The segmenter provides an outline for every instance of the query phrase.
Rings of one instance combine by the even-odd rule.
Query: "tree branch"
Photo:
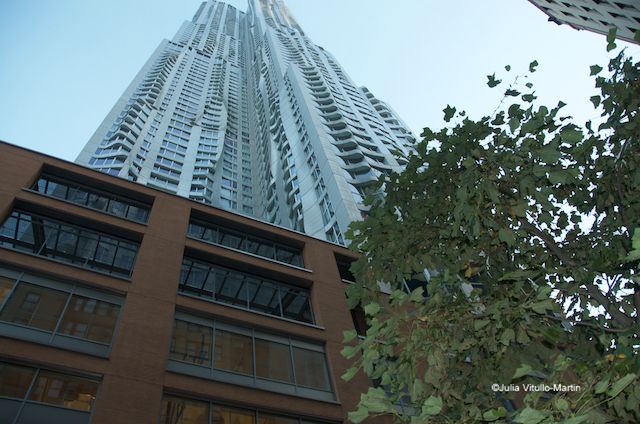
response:
[[[616,303],[611,301],[608,297],[604,295],[596,285],[587,283],[585,286],[587,291],[587,295],[597,301],[607,312],[618,326],[624,328],[632,326],[635,321],[619,310]],[[547,234],[525,219],[521,219],[520,222],[523,228],[532,235],[541,239],[549,251],[553,253],[565,266],[576,268],[578,265],[573,259],[568,256],[549,234]]]

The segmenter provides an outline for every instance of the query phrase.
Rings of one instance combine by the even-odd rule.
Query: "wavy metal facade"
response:
[[[191,21],[185,22],[171,41],[163,40],[108,115],[77,158],[77,162],[95,169],[196,200],[335,242],[344,243],[344,233],[350,222],[361,219],[366,210],[362,202],[365,192],[382,173],[400,169],[415,139],[408,128],[394,111],[365,88],[356,85],[332,55],[309,40],[281,0],[250,0],[246,13],[221,1],[209,0],[201,5]]]

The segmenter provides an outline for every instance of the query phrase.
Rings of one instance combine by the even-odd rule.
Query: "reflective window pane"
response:
[[[230,247],[236,249],[241,249],[242,245],[243,237],[240,235],[229,232],[220,232],[219,243],[225,246]]]
[[[215,358],[214,367],[218,369],[236,372],[246,374],[253,374],[253,350],[251,337],[246,336],[230,332],[220,330],[216,330],[215,337]]]
[[[204,402],[185,399],[169,396],[164,396],[162,404],[162,408],[160,422],[162,424],[208,424],[209,406],[209,402]]]
[[[322,390],[330,391],[330,388],[325,356],[323,353],[300,348],[298,347],[293,347],[295,369],[297,384]]]
[[[0,396],[14,398],[23,399],[26,395],[36,371],[34,368],[27,367],[4,363],[0,362]]]
[[[271,414],[259,413],[259,424],[299,424],[299,420],[296,418],[287,417],[272,415]]]
[[[114,194],[108,194],[96,189],[86,187],[60,179],[56,177],[43,176],[39,180],[32,188],[36,191],[64,200],[121,217],[141,222],[146,222],[148,218],[149,208],[133,200],[126,199]]]
[[[49,331],[53,331],[61,314],[69,294],[67,293],[43,287],[33,285],[26,283],[20,283],[10,298],[0,314],[0,319],[4,321],[16,323]]]
[[[94,193],[89,194],[89,198],[87,206],[88,206],[95,209],[101,210],[105,210],[107,206],[108,202],[107,198]]]
[[[29,400],[81,410],[90,411],[94,402],[97,390],[97,382],[83,378],[47,371],[41,370],[38,375],[34,386],[29,396]]]
[[[5,299],[9,294],[16,280],[5,277],[0,276],[0,307]]]
[[[306,322],[311,322],[312,320],[311,308],[308,296],[308,290],[293,288],[280,290],[282,296],[281,300],[283,312],[283,316],[290,319]]]
[[[260,339],[255,339],[256,375],[259,377],[293,383],[293,379],[291,363],[291,354],[289,346],[282,344]]]
[[[26,212],[14,211],[11,217],[0,227],[0,231],[3,235],[12,232],[12,236],[0,237],[0,243],[13,248],[28,251],[43,256],[51,257],[62,261],[95,269],[112,274],[130,276],[134,263],[135,257],[139,244],[134,242],[130,242],[95,231]],[[118,248],[123,250],[118,253]]]
[[[216,300],[235,305],[247,307],[247,288],[244,280],[244,275],[238,272],[229,270],[225,271],[218,271],[216,277],[217,284],[216,293]]]
[[[249,293],[249,308],[255,310],[277,316],[282,316],[280,308],[280,302],[278,288],[277,286],[266,281],[249,277],[248,279],[247,277]]]
[[[234,408],[213,405],[211,409],[211,424],[255,424],[255,412],[251,411]]]
[[[60,326],[58,330],[59,333],[82,338],[101,343],[109,344],[112,338],[120,308],[120,306],[106,302],[77,295],[73,295],[65,312]]]
[[[175,320],[170,353],[170,358],[202,365],[210,366],[211,362],[212,330],[211,328],[192,323],[179,320]]]

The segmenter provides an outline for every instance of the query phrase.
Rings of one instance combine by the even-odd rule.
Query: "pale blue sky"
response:
[[[580,32],[548,22],[546,16],[524,0],[287,0],[288,5],[304,30],[313,41],[333,53],[358,85],[365,85],[378,97],[388,102],[418,135],[425,125],[436,129],[443,126],[441,110],[448,104],[467,110],[475,117],[492,112],[499,102],[499,92],[486,87],[486,76],[510,63],[516,72],[525,70],[533,58],[541,63],[534,79],[541,100],[550,105],[562,100],[569,104],[567,110],[582,121],[596,115],[588,99],[594,93],[593,82],[588,78],[590,64],[607,62],[604,37],[584,31]],[[162,38],[171,38],[184,20],[190,19],[201,1],[193,0],[0,0],[0,139],[72,161]],[[228,1],[244,9],[246,0]],[[640,48],[632,45],[629,50],[639,58]]]

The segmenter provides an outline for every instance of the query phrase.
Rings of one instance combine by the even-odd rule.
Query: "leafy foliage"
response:
[[[344,355],[356,361],[343,378],[348,379],[361,369],[377,385],[363,395],[358,409],[349,418],[358,423],[370,415],[389,414],[403,422],[420,423],[510,422],[525,423],[631,423],[640,421],[639,347],[640,263],[640,115],[640,66],[621,54],[610,61],[607,73],[597,66],[590,68],[601,94],[590,100],[603,112],[597,130],[590,121],[582,129],[562,115],[563,102],[552,108],[534,105],[533,85],[521,76],[506,90],[502,104],[493,114],[475,121],[448,105],[444,112],[452,126],[436,132],[426,128],[403,173],[390,173],[380,182],[386,196],[369,198],[370,218],[353,224],[350,233],[352,247],[366,254],[351,267],[358,282],[348,287],[350,306],[363,305],[369,327],[365,338],[356,339],[354,332],[346,332]],[[430,270],[429,280],[411,292],[404,290],[404,281],[426,280],[424,270]],[[552,386],[552,390],[525,390],[525,384]],[[488,76],[488,85],[495,88],[500,82],[495,75]],[[390,286],[390,295],[381,294],[381,281]],[[530,63],[529,72],[536,72],[537,61]]]

